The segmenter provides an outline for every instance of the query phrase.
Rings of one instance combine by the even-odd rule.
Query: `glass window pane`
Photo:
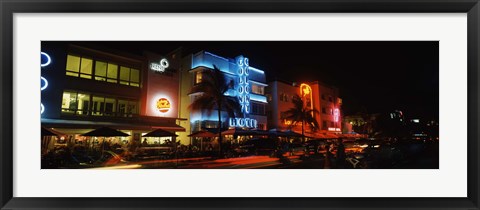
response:
[[[82,115],[87,115],[89,114],[90,96],[91,95],[87,94],[79,93],[78,96],[78,105],[77,114]]]
[[[117,79],[118,70],[118,66],[114,64],[110,64],[109,62],[108,67],[107,76],[108,78]]]
[[[130,73],[130,68],[129,68],[122,66],[120,68],[120,80],[127,81],[129,81]]]
[[[93,60],[85,58],[82,58],[81,61],[81,68],[80,72],[84,74],[92,74]]]
[[[139,70],[135,69],[131,69],[130,81],[136,83],[140,83],[140,79]]]
[[[124,100],[118,100],[118,112],[122,114],[127,112],[126,111],[126,110],[128,102]]]
[[[77,96],[76,92],[70,92],[66,91],[63,93],[62,106],[62,112],[65,113],[74,113],[74,112],[77,108]]]
[[[67,58],[67,62],[66,69],[67,71],[71,71],[78,72],[79,71],[80,61],[80,57],[76,56],[68,55]]]
[[[90,79],[93,77],[91,75],[81,74],[80,77],[83,78]]]
[[[102,115],[104,110],[104,97],[100,97],[94,96],[92,99],[92,115]]]
[[[98,76],[102,77],[106,77],[106,75],[107,63],[105,62],[96,61],[95,70],[95,75]]]
[[[139,84],[137,83],[130,83],[130,87],[131,86],[139,87]]]
[[[108,115],[114,115],[112,114],[116,112],[116,100],[112,98],[105,98],[105,114]]]
[[[137,105],[138,103],[134,101],[129,101],[129,103],[127,109],[127,113],[136,114],[138,114],[138,105]]]
[[[71,76],[78,77],[79,74],[74,72],[68,72],[67,70],[66,75]]]

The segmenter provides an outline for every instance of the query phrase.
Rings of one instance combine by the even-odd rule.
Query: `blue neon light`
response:
[[[218,58],[226,61],[229,62],[229,60],[228,59],[214,54],[206,51],[204,51],[205,54]]]
[[[41,77],[41,90],[45,90],[48,86],[48,81],[43,77]]]
[[[261,95],[251,94],[250,97],[251,100],[259,102],[267,103],[267,99],[266,97]]]
[[[41,67],[43,67],[47,66],[51,63],[51,59],[49,55],[47,53],[43,52],[41,52]]]
[[[264,71],[253,67],[249,67],[249,69],[255,71],[259,73],[264,74]]]

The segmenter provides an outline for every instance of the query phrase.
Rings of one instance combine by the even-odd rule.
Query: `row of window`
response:
[[[73,91],[64,91],[63,95],[62,104],[62,114],[80,115],[91,116],[111,116],[130,117],[134,115],[138,115],[139,111],[138,101],[136,101],[114,98]]]
[[[265,91],[265,87],[264,86],[253,83],[251,83],[251,93],[255,94],[264,95]],[[202,80],[202,73],[203,72],[199,71],[195,73],[194,83],[195,85],[201,82]]]
[[[329,127],[333,128],[335,127],[335,123],[332,121],[323,121],[322,124],[322,128],[323,130],[327,130]],[[331,126],[327,126],[327,123],[331,124],[329,125]]]
[[[66,75],[70,76],[83,78],[88,79],[94,79],[98,81],[104,81],[112,83],[118,83],[124,85],[128,85],[138,87],[140,86],[140,71],[137,69],[117,65],[117,64],[108,62],[100,61],[96,61],[92,59],[88,58],[71,55],[67,55],[66,71]]]
[[[333,115],[334,113],[333,109],[329,109],[329,111],[327,114],[326,109],[327,108],[322,108],[322,114],[324,114]]]
[[[251,114],[264,115],[265,115],[266,107],[264,104],[255,103],[251,103]]]

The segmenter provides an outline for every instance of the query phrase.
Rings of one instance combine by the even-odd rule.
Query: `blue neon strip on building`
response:
[[[265,96],[253,94],[250,94],[250,100],[260,102],[267,103],[267,98]]]

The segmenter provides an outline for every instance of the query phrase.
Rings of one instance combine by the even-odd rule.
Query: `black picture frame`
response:
[[[254,1],[242,0],[231,0],[227,1],[217,0],[145,0],[141,1],[129,0],[71,1],[61,0],[0,0],[1,16],[1,55],[0,59],[1,69],[0,97],[2,102],[0,106],[0,133],[1,137],[0,152],[1,159],[0,168],[0,206],[4,209],[68,209],[72,208],[81,209],[371,209],[375,208],[384,209],[479,209],[479,160],[479,131],[478,127],[479,109],[479,50],[479,22],[480,6],[478,0],[406,0],[402,1],[394,0],[339,0],[335,1],[327,0],[258,0]],[[272,13],[285,12],[314,13],[321,12],[338,13],[342,12],[399,13],[415,13],[419,12],[432,13],[440,12],[445,13],[468,13],[468,160],[468,196],[464,198],[348,198],[194,198],[24,198],[13,197],[13,140],[13,100],[13,39],[13,14],[18,13],[86,13],[96,13],[132,12],[143,13],[163,12],[167,13],[202,12],[226,12],[230,13],[263,12]]]

